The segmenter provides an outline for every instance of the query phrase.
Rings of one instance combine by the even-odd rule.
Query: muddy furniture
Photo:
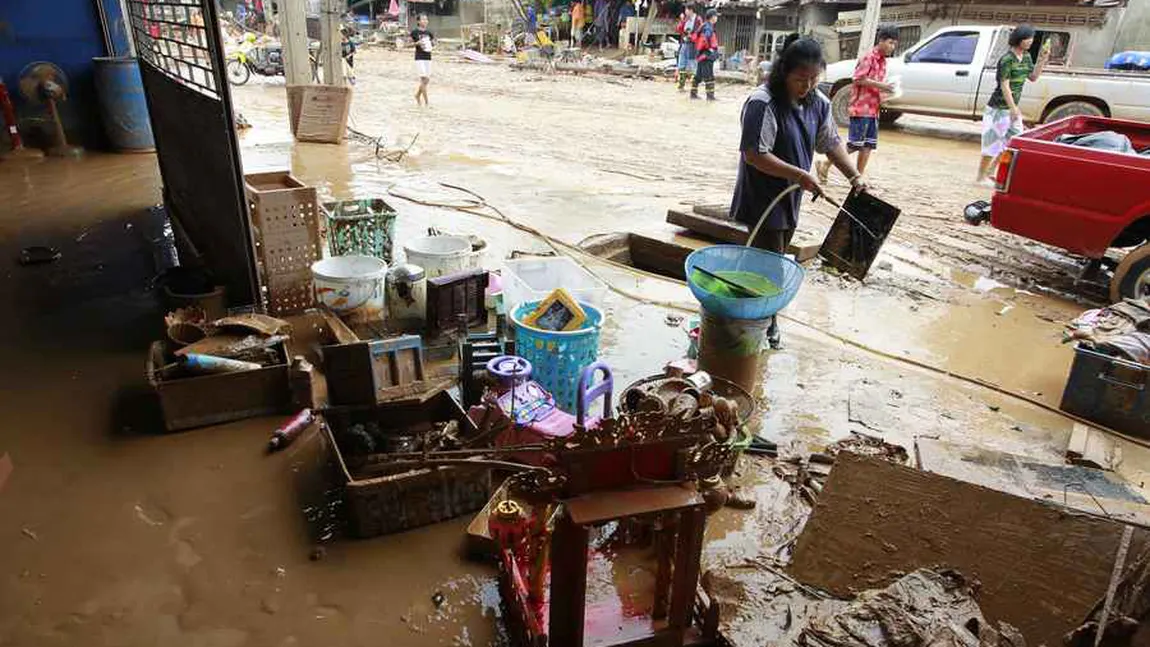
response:
[[[547,645],[584,645],[587,607],[586,589],[589,533],[591,527],[626,519],[650,520],[660,527],[655,541],[657,565],[655,599],[652,616],[652,628],[648,636],[622,639],[614,643],[608,637],[597,637],[596,644],[604,646],[679,645],[706,644],[710,642],[703,627],[695,627],[691,621],[698,581],[705,520],[702,497],[698,492],[676,485],[669,485],[635,490],[594,492],[564,501],[552,535],[551,584]]]
[[[501,564],[500,584],[509,624],[518,645],[561,647],[589,644],[620,647],[701,645],[714,643],[717,637],[718,609],[698,587],[705,516],[704,499],[694,483],[719,473],[729,451],[710,437],[713,420],[698,416],[686,420],[659,413],[624,413],[620,417],[604,419],[594,428],[578,427],[572,436],[556,440],[539,449],[554,467],[520,473],[511,478],[502,499],[489,503],[487,524]],[[586,599],[590,530],[615,521],[636,529],[652,543],[657,557],[655,591],[649,623],[638,636],[636,631],[589,634],[589,627],[597,627],[595,606]],[[531,511],[514,514],[514,508]]]
[[[335,461],[342,487],[351,534],[362,538],[397,532],[449,519],[481,509],[491,496],[491,473],[483,466],[453,465],[388,465],[388,456],[411,451],[422,452],[437,431],[451,425],[455,437],[464,441],[474,438],[477,430],[448,392],[440,391],[424,401],[395,403],[366,406],[332,407],[322,412],[323,429]]]

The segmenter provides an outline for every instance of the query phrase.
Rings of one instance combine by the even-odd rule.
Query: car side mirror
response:
[[[911,53],[907,52],[909,53],[904,54],[903,59],[905,63],[909,63],[912,62],[912,58]]]

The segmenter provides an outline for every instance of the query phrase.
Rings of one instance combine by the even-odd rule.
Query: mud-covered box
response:
[[[1075,350],[1075,356],[1060,407],[1063,410],[1120,432],[1143,438],[1150,438],[1150,366],[1110,356],[1079,346]]]
[[[397,469],[378,460],[399,452],[420,452],[424,441],[450,424],[454,427],[454,436],[464,441],[477,437],[479,431],[452,396],[446,391],[441,391],[425,399],[366,406],[332,407],[321,413],[324,436],[335,458],[338,475],[342,482],[350,534],[359,537],[369,537],[397,532],[450,519],[482,509],[490,497],[492,479],[489,468],[459,466]]]

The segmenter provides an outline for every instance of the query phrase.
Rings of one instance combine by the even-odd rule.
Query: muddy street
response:
[[[60,263],[37,267],[10,266],[0,277],[0,295],[17,306],[0,327],[10,340],[2,387],[9,424],[0,438],[0,452],[14,467],[0,482],[0,646],[157,645],[208,647],[339,645],[507,645],[494,566],[465,557],[463,538],[471,515],[397,535],[356,541],[309,522],[328,503],[321,478],[329,458],[318,435],[307,436],[282,454],[264,455],[267,436],[283,419],[258,418],[175,434],[164,434],[143,373],[146,344],[164,334],[154,286],[156,226],[146,210],[161,201],[161,182],[153,155],[91,155],[83,160],[47,160],[0,167],[0,191],[19,207],[0,216],[0,254],[14,259],[24,245],[50,244],[63,251]],[[877,193],[904,212],[866,283],[815,270],[785,314],[785,349],[763,356],[753,432],[777,442],[780,455],[803,456],[858,433],[876,435],[911,452],[922,435],[1047,462],[1061,462],[1073,424],[1056,410],[1073,352],[1059,342],[1064,324],[1101,297],[1097,289],[1073,285],[1078,260],[1048,247],[961,221],[962,207],[987,193],[971,183],[979,152],[973,124],[909,118],[887,133],[868,173]],[[739,111],[747,86],[720,85],[717,103],[691,103],[669,83],[596,75],[555,75],[454,61],[447,55],[436,61],[428,108],[415,107],[415,69],[408,53],[365,48],[358,57],[350,126],[361,135],[340,145],[294,143],[289,131],[282,79],[232,88],[235,106],[252,126],[239,134],[245,173],[287,168],[327,199],[385,197],[400,211],[399,240],[433,228],[485,238],[489,268],[516,251],[549,251],[541,237],[501,220],[442,208],[465,197],[452,184],[478,194],[512,221],[574,246],[600,233],[634,232],[673,241],[682,233],[663,219],[678,204],[725,204],[734,182]],[[755,510],[722,509],[707,522],[703,569],[722,610],[724,635],[735,645],[783,644],[792,611],[809,602],[769,567],[787,556],[812,506],[779,478],[770,459],[742,458],[734,479],[757,504]],[[621,386],[650,375],[688,351],[687,327],[698,306],[684,285],[580,256],[610,286],[600,353]],[[653,574],[641,559],[591,562],[588,589],[624,622],[639,614]],[[1119,473],[1139,491],[1150,476],[1150,449],[1124,442]],[[805,205],[800,237],[817,242],[831,224],[833,209],[821,202]],[[847,184],[832,175],[831,192],[845,197]],[[379,154],[405,151],[398,164]]]

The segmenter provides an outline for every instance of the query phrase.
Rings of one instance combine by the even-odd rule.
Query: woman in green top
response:
[[[1024,85],[1027,80],[1036,81],[1041,74],[1049,58],[1049,48],[1043,47],[1036,65],[1029,52],[1035,38],[1035,29],[1026,23],[1014,28],[1009,37],[1009,49],[1000,59],[997,66],[996,87],[983,114],[982,157],[976,182],[992,187],[995,183],[987,177],[995,163],[1012,137],[1022,132],[1023,124],[1020,103]]]

